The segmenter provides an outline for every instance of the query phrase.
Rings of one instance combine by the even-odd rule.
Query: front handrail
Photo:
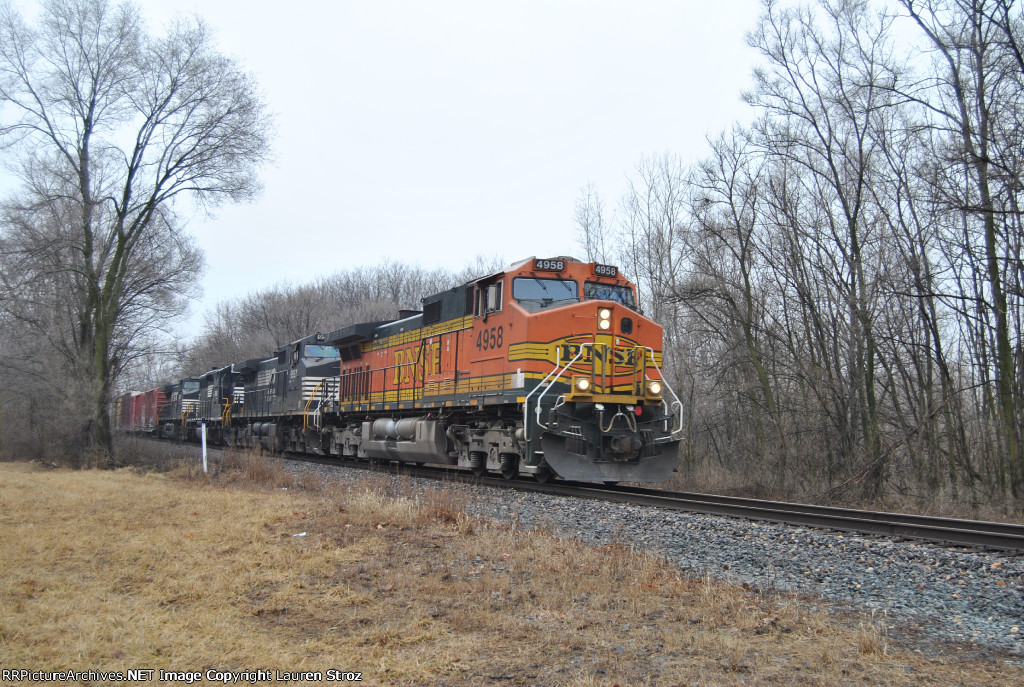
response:
[[[556,349],[556,363],[555,367],[527,396],[524,400],[524,422],[525,440],[530,441],[529,433],[528,406],[530,396],[547,383],[556,372],[558,373],[544,389],[538,397],[535,412],[537,425],[546,430],[549,428],[540,421],[541,407],[541,402],[544,396],[561,377],[583,354],[584,350],[588,347],[594,345],[591,343],[582,343],[578,354],[559,371],[561,348]]]
[[[311,392],[307,401],[304,407],[303,420],[303,430],[309,429],[310,425],[309,420],[310,411],[309,410],[310,406],[314,400],[317,393],[327,380],[328,378],[324,377]],[[318,429],[320,428],[319,420],[322,403],[318,400],[316,410],[312,412],[316,415],[313,426]]]
[[[683,407],[682,403],[667,380],[656,360],[655,351],[650,347],[643,347],[651,353],[650,359],[659,375],[659,379],[669,391],[675,400],[675,402],[667,406],[671,414],[676,409],[678,409],[678,427],[671,431],[670,435],[674,437],[682,432],[683,428]]]

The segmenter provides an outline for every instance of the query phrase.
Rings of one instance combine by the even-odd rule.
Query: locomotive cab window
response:
[[[339,358],[340,356],[338,349],[333,346],[308,344],[304,346],[304,358]]]
[[[521,306],[530,311],[535,311],[544,308],[578,302],[578,285],[575,280],[567,279],[518,277],[513,280],[513,297]]]
[[[616,302],[635,310],[636,308],[633,290],[628,286],[613,284],[608,284],[587,281],[584,285],[584,296],[586,300],[606,300]]]
[[[483,285],[478,285],[477,290],[476,316],[484,316],[490,313],[496,312],[500,312],[502,308],[503,282],[499,281],[485,286]]]

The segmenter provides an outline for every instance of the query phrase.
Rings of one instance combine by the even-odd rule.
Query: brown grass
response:
[[[122,670],[130,668],[189,670],[361,670],[365,684],[722,685],[744,684],[1015,685],[1024,680],[1021,669],[941,650],[930,656],[896,645],[883,623],[869,617],[838,618],[793,599],[770,599],[707,579],[685,579],[663,561],[617,545],[596,549],[541,533],[467,518],[459,491],[441,486],[425,495],[386,486],[375,476],[356,486],[306,484],[302,490],[277,466],[250,455],[212,477],[182,469],[171,473],[48,470],[23,464],[0,464],[0,661],[4,668]]]

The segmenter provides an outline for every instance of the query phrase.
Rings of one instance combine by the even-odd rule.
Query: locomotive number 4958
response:
[[[501,348],[503,345],[503,326],[499,326],[481,330],[478,334],[476,346],[479,350],[488,350]]]
[[[534,263],[534,270],[557,271],[563,271],[565,268],[565,261],[561,260],[545,259],[537,259]]]

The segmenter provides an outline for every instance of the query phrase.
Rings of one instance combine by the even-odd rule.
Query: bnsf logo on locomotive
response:
[[[614,374],[627,374],[631,373],[636,362],[636,343],[630,340],[620,339],[618,344],[626,348],[615,347],[608,349],[585,344],[589,343],[589,336],[581,340],[564,340],[558,344],[558,351],[562,366],[577,358],[576,363],[568,369],[575,372],[585,372],[591,369],[595,363],[604,366],[610,364],[614,365]]]
[[[618,375],[627,375],[631,374],[637,362],[637,341],[621,336],[615,338],[614,345],[608,348],[593,345],[593,337],[589,335],[570,336],[547,343],[527,343],[513,345],[509,352],[509,361],[523,361],[530,360],[541,361],[555,365],[564,366],[575,360],[568,371],[577,374],[584,374],[592,370],[595,364],[603,367],[614,366],[608,372]],[[660,365],[661,354],[655,351],[654,360]]]
[[[424,374],[433,375],[440,375],[441,344],[439,340],[435,340],[398,349],[394,353],[394,374],[393,385],[416,383],[422,383],[424,379]]]

